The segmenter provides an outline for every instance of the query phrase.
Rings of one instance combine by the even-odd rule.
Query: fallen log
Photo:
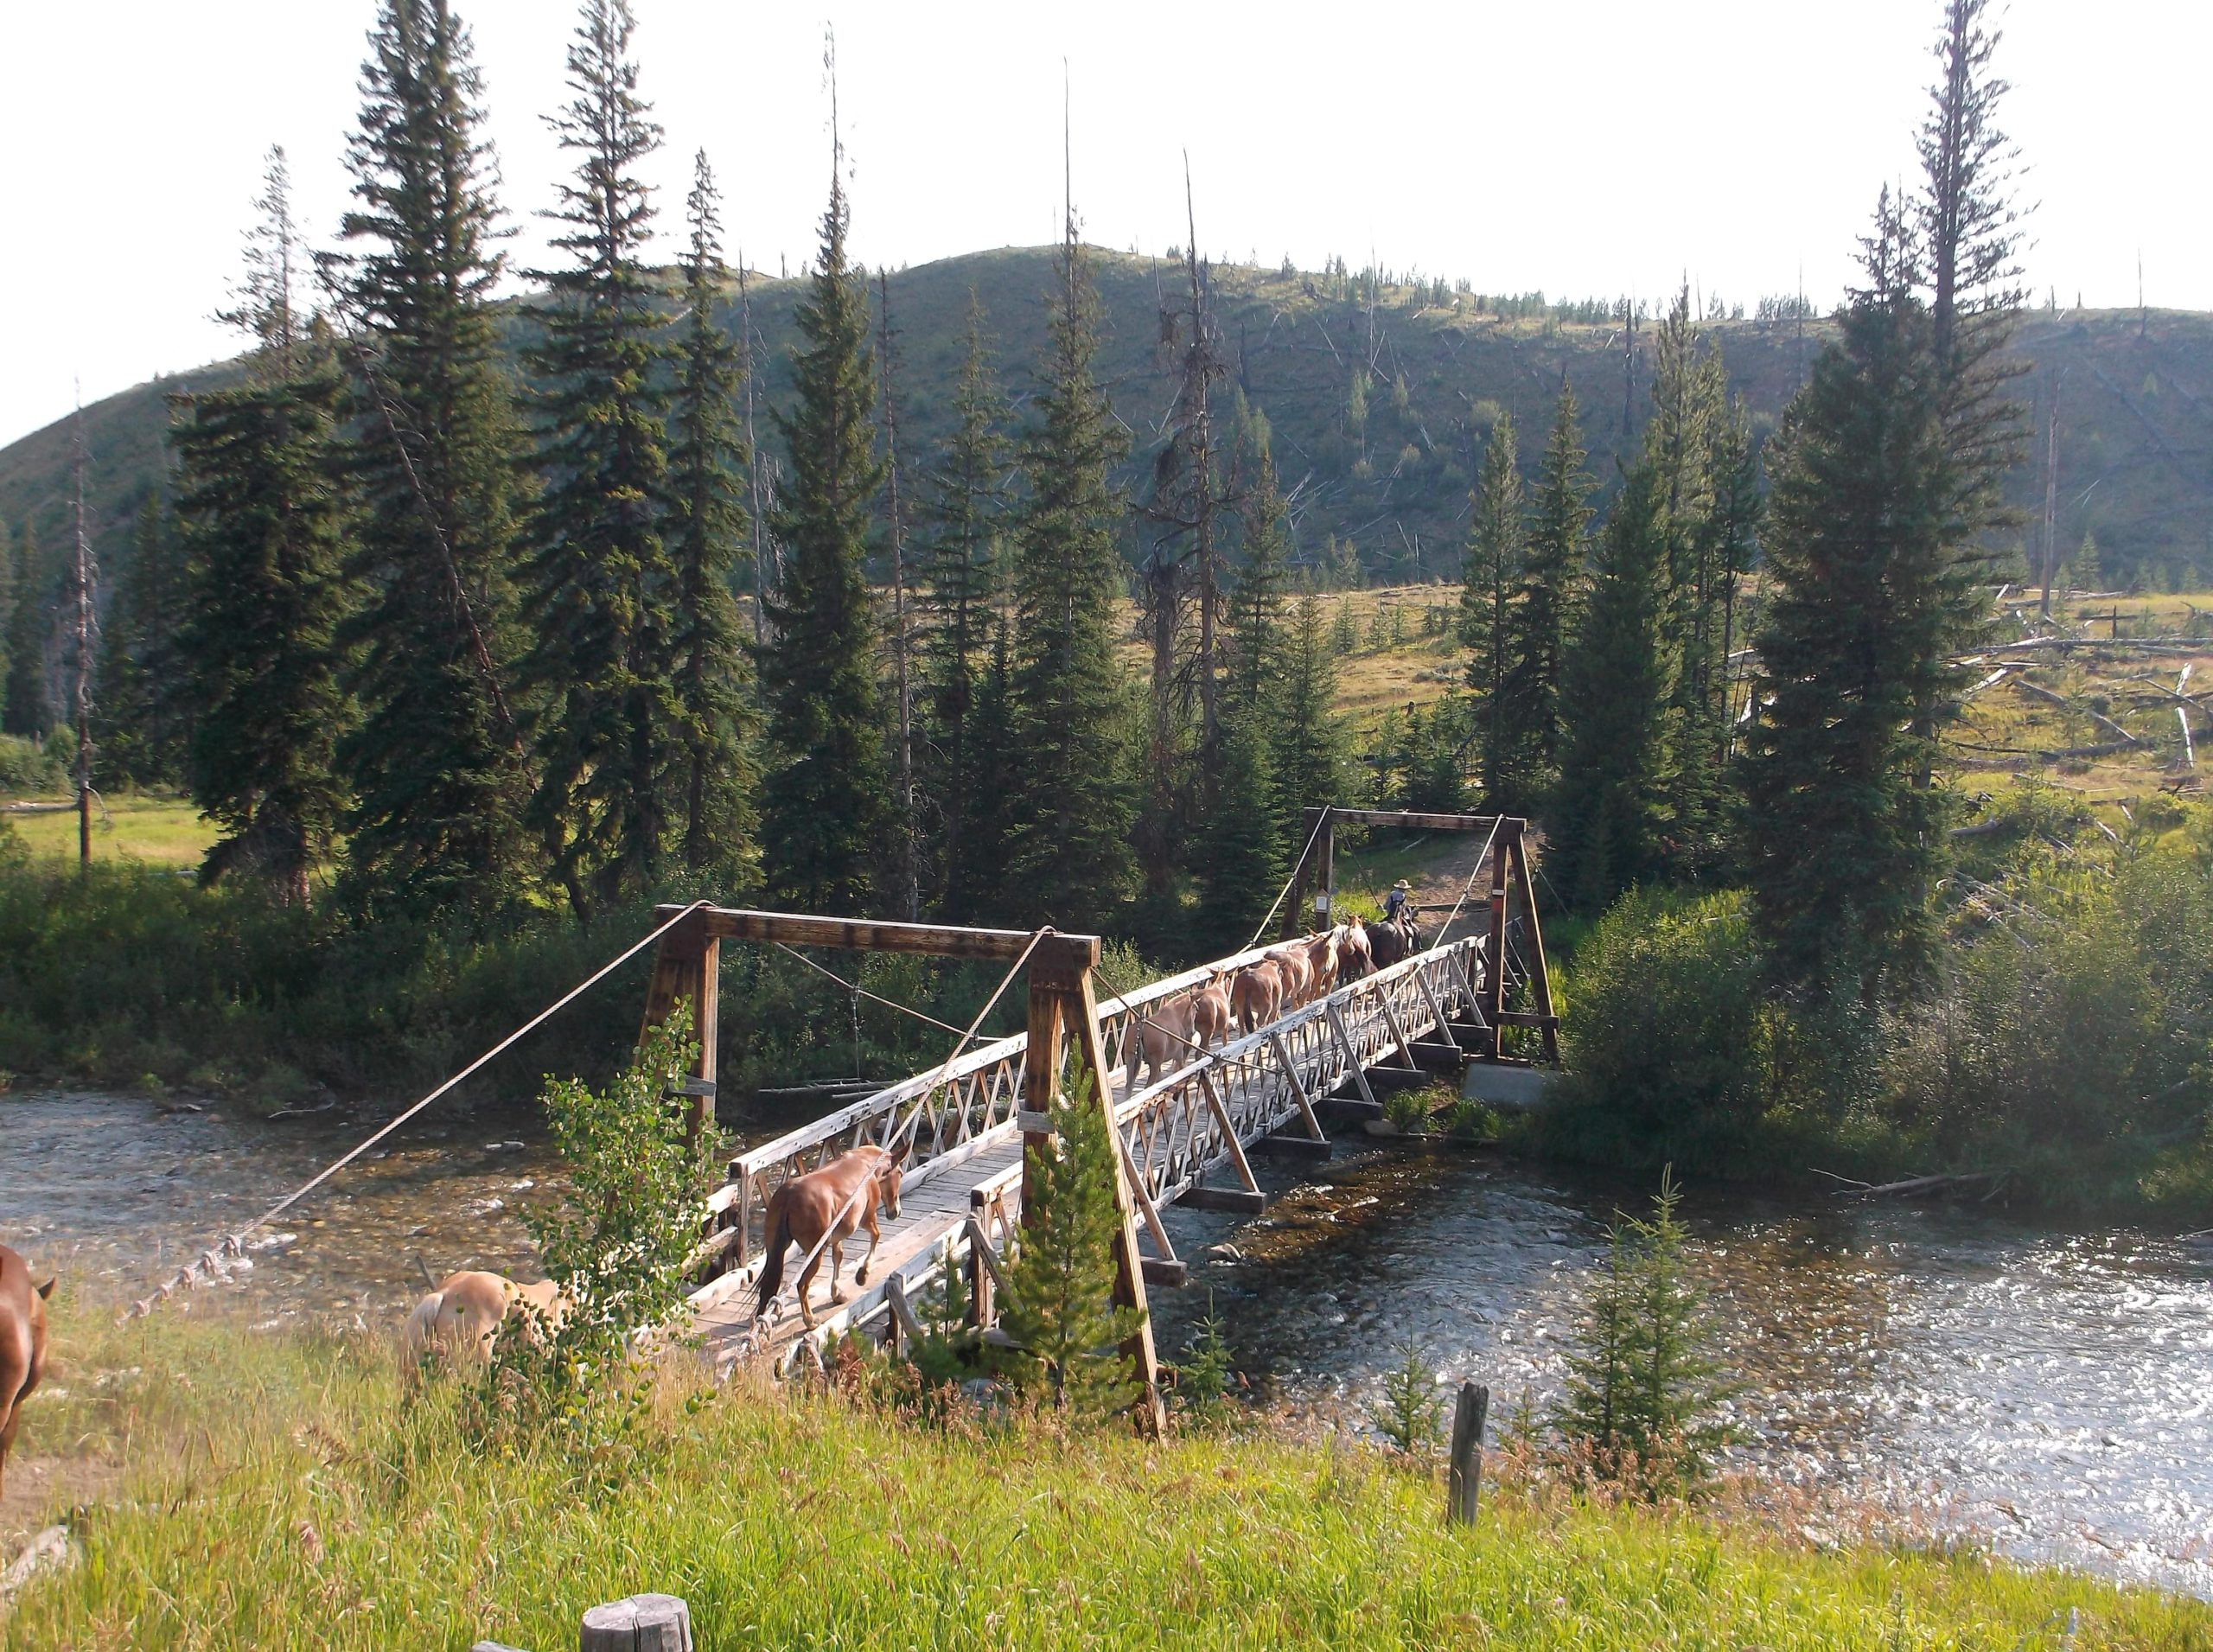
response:
[[[1944,1173],[1916,1177],[1889,1183],[1870,1186],[1850,1191],[1848,1196],[1865,1199],[1880,1196],[1912,1196],[1944,1190],[1948,1188],[1976,1185],[2004,1178],[2012,1173],[2006,1170],[1984,1170],[1970,1172]]]

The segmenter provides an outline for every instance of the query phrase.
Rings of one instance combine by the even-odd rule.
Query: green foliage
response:
[[[1443,1117],[1445,1132],[1454,1140],[1474,1142],[1496,1141],[1502,1132],[1502,1119],[1495,1109],[1475,1098],[1459,1097],[1450,1105]]]
[[[0,794],[31,796],[61,791],[68,786],[70,771],[56,752],[41,748],[28,739],[14,735],[0,735]]]
[[[849,212],[841,186],[834,180],[808,296],[796,313],[802,345],[793,353],[795,404],[776,418],[791,459],[790,479],[779,501],[775,527],[785,550],[780,579],[762,600],[774,635],[760,661],[768,706],[762,832],[765,877],[774,896],[802,910],[861,914],[876,910],[880,857],[888,839],[890,804],[876,659],[877,628],[865,571],[873,510],[884,469],[877,455],[870,307],[864,278],[848,263]]]
[[[527,865],[519,816],[528,792],[516,714],[502,687],[520,647],[512,628],[515,539],[523,501],[513,397],[490,305],[502,271],[492,156],[481,135],[482,86],[466,26],[437,0],[380,0],[361,80],[363,103],[348,153],[354,197],[328,265],[355,376],[354,469],[364,505],[353,571],[371,595],[341,635],[362,721],[340,744],[338,761],[354,791],[342,884],[352,910],[380,918],[458,914],[482,922],[516,897]]]
[[[27,1410],[27,1448],[40,1457],[137,1442],[139,1462],[81,1534],[81,1562],[41,1573],[10,1601],[8,1635],[23,1647],[324,1646],[333,1652],[430,1652],[479,1635],[526,1648],[569,1644],[584,1609],[638,1586],[638,1556],[680,1585],[701,1632],[772,1645],[1193,1645],[1222,1651],[1324,1646],[1369,1652],[1481,1638],[1532,1652],[1619,1652],[1651,1644],[1657,1623],[1686,1644],[1808,1652],[1897,1644],[2051,1649],[2073,1611],[2081,1652],[2199,1645],[2213,1630],[2205,1603],[2059,1570],[1993,1563],[1982,1552],[1870,1542],[1828,1550],[1782,1539],[1763,1511],[1746,1517],[1548,1496],[1523,1479],[1487,1480],[1480,1541],[1442,1523],[1431,1480],[1359,1470],[1369,1454],[1266,1438],[1069,1438],[1056,1418],[1013,1419],[1003,1428],[917,1430],[886,1411],[837,1399],[712,1388],[694,1360],[673,1358],[652,1414],[661,1451],[620,1496],[579,1496],[576,1459],[551,1438],[493,1453],[464,1449],[447,1394],[400,1394],[381,1341],[253,1331],[195,1312],[115,1327],[112,1314],[58,1304],[50,1390]],[[799,1587],[796,1542],[836,1556],[841,1576],[904,1580],[895,1587]],[[456,1557],[496,1552],[498,1574],[472,1604]]]
[[[1481,772],[1485,808],[1503,813],[1524,807],[1528,799],[1518,776],[1525,765],[1519,752],[1508,751],[1505,685],[1516,663],[1513,655],[1513,600],[1522,575],[1525,528],[1523,503],[1514,428],[1510,418],[1502,416],[1489,435],[1471,505],[1471,520],[1460,602],[1460,641],[1469,651],[1465,676],[1481,737]]]
[[[1177,1420],[1186,1431],[1219,1431],[1228,1427],[1237,1412],[1231,1393],[1236,1375],[1234,1358],[1209,1293],[1208,1311],[1196,1319],[1188,1355],[1177,1369],[1173,1396]]]
[[[1665,1170],[1649,1218],[1617,1216],[1610,1231],[1606,1267],[1595,1278],[1583,1310],[1575,1349],[1567,1356],[1565,1390],[1552,1415],[1551,1422],[1600,1477],[1624,1483],[1646,1496],[1695,1492],[1710,1477],[1717,1452],[1731,1434],[1716,1415],[1730,1393],[1700,1291],[1691,1276],[1684,1253],[1687,1235],[1678,1214],[1681,1191]]]
[[[926,1401],[934,1394],[978,1374],[981,1343],[970,1322],[972,1308],[967,1282],[961,1267],[948,1266],[943,1271],[938,1290],[922,1304],[917,1316],[923,1333],[908,1352]]]
[[[698,155],[687,207],[688,244],[683,264],[683,308],[670,415],[670,547],[676,571],[670,647],[675,666],[671,687],[684,747],[680,778],[683,861],[693,873],[712,873],[725,891],[751,888],[758,874],[751,658],[742,635],[730,585],[745,556],[748,515],[739,488],[750,460],[733,400],[743,375],[743,354],[715,318],[714,307],[730,281],[721,249],[717,188],[703,149]]]
[[[1749,1166],[1760,1145],[1768,1100],[1763,1086],[1761,963],[1741,896],[1724,894],[1688,901],[1637,891],[1614,905],[1580,944],[1562,995],[1572,1009],[1563,1024],[1563,1073],[1541,1132],[1557,1148],[1590,1157],[1653,1167],[1670,1162],[1700,1167]]]
[[[1215,809],[1200,828],[1198,944],[1207,957],[1223,956],[1243,947],[1266,915],[1285,877],[1288,857],[1279,820],[1279,800],[1271,765],[1266,719],[1261,710],[1234,706],[1224,717],[1223,766]]]
[[[1840,985],[1868,1001],[1927,983],[1936,937],[1929,900],[1948,858],[1944,799],[1928,781],[1936,749],[1920,710],[1936,686],[1956,674],[1947,660],[1959,637],[1948,615],[1961,574],[1945,540],[1947,478],[1929,315],[1911,291],[1904,249],[1887,240],[1871,251],[1870,284],[1845,310],[1842,339],[1822,353],[1793,409],[1776,465],[1768,554],[1771,574],[1755,694],[1763,707],[1744,737],[1744,861],[1760,933],[1784,982],[1820,991]]]
[[[571,100],[550,122],[560,147],[577,158],[576,180],[558,184],[552,247],[572,262],[534,275],[546,292],[531,313],[539,334],[523,354],[534,382],[541,488],[523,610],[532,637],[520,669],[534,704],[535,791],[526,814],[580,922],[596,907],[656,887],[672,859],[670,817],[676,774],[686,759],[685,710],[674,701],[677,572],[665,537],[671,348],[663,279],[644,262],[655,214],[638,169],[660,147],[662,131],[637,93],[637,65],[628,58],[633,23],[627,0],[586,0],[565,58]]]
[[[178,641],[185,609],[182,551],[158,491],[150,491],[138,506],[129,555],[118,573],[108,613],[104,622],[95,705],[95,780],[100,785],[168,786],[182,779],[193,709],[176,690],[186,671]]]
[[[1419,1135],[1429,1133],[1431,1108],[1436,1098],[1427,1088],[1395,1090],[1383,1104],[1383,1118],[1403,1134]]]
[[[1298,596],[1286,631],[1282,684],[1272,755],[1279,820],[1289,832],[1296,832],[1304,808],[1346,801],[1350,790],[1347,775],[1347,733],[1335,706],[1337,662],[1323,635],[1321,598],[1309,589]],[[1288,853],[1297,854],[1304,845],[1288,844]]]
[[[306,902],[310,872],[329,857],[348,794],[335,769],[335,748],[352,721],[335,640],[352,603],[342,570],[352,512],[342,485],[338,431],[342,386],[328,339],[296,340],[285,330],[264,349],[246,384],[182,399],[171,437],[177,458],[185,613],[177,645],[183,669],[174,692],[192,711],[185,773],[194,802],[222,832],[201,869],[210,883],[228,874],[264,878],[286,900]]]
[[[3,691],[0,691],[0,733],[41,741],[54,726],[54,712],[47,690],[46,660],[51,623],[54,573],[39,552],[32,526],[27,521],[15,547],[5,641],[6,673]]]
[[[1115,1245],[1123,1221],[1114,1199],[1119,1170],[1106,1108],[1098,1097],[1093,1074],[1080,1071],[1054,1108],[1055,1135],[1030,1163],[1032,1199],[1010,1269],[1001,1326],[1023,1346],[1011,1361],[1011,1374],[1022,1387],[1080,1422],[1097,1423],[1126,1411],[1137,1400],[1137,1387],[1120,1345],[1137,1334],[1143,1319],[1136,1311],[1115,1304]]]
[[[1556,800],[1555,882],[1571,903],[1594,910],[1660,869],[1674,779],[1677,718],[1674,709],[1680,649],[1668,628],[1668,539],[1663,477],[1653,464],[1644,461],[1628,475],[1591,558],[1581,619],[1563,667],[1560,707],[1565,743]]]
[[[1258,454],[1254,479],[1242,505],[1242,556],[1237,568],[1229,609],[1230,652],[1228,699],[1232,707],[1253,711],[1272,706],[1274,692],[1283,676],[1285,614],[1289,578],[1290,534],[1272,456],[1263,448]]]
[[[1560,680],[1585,553],[1591,489],[1573,391],[1564,376],[1553,424],[1542,456],[1516,582],[1507,609],[1506,667],[1499,689],[1496,739],[1501,752],[1499,779],[1503,790],[1526,808],[1549,795],[1561,759]]]
[[[687,1003],[643,1036],[634,1059],[601,1091],[575,1079],[548,1079],[540,1100],[568,1174],[557,1202],[522,1207],[521,1218],[565,1304],[549,1324],[531,1313],[528,1333],[498,1338],[486,1380],[487,1398],[499,1422],[525,1432],[561,1427],[581,1446],[602,1445],[608,1424],[635,1412],[650,1367],[631,1365],[639,1337],[667,1330],[684,1311],[689,1284],[686,1260],[698,1241],[716,1145],[709,1132],[690,1132],[687,1107],[670,1099],[669,1086],[697,1060]]]
[[[1444,1400],[1438,1387],[1438,1375],[1426,1362],[1418,1339],[1411,1332],[1400,1349],[1400,1362],[1382,1376],[1379,1397],[1366,1408],[1369,1425],[1397,1451],[1410,1457],[1433,1452],[1444,1441]]]
[[[1133,889],[1137,786],[1131,687],[1118,652],[1125,571],[1118,540],[1124,509],[1110,481],[1110,468],[1124,454],[1127,438],[1096,375],[1100,324],[1090,256],[1071,229],[1061,259],[1033,422],[1020,447],[1027,493],[1018,526],[1012,587],[1013,627],[1010,710],[1017,759],[1006,801],[1007,864],[1001,910],[1021,923],[1050,921],[1065,928],[1103,928]]]
[[[954,397],[958,422],[934,466],[922,505],[923,542],[920,599],[925,672],[922,788],[940,807],[938,895],[947,915],[964,917],[988,903],[986,890],[998,875],[1004,834],[998,794],[986,788],[985,776],[1004,756],[991,742],[1005,738],[1004,660],[998,657],[998,607],[1004,575],[1002,540],[1010,503],[1004,484],[1007,409],[990,369],[985,314],[972,289],[963,367]]]

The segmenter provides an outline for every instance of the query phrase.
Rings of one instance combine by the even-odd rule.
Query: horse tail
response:
[[[756,1317],[764,1315],[781,1289],[785,1266],[785,1254],[790,1238],[785,1187],[780,1186],[771,1196],[767,1208],[762,1271],[758,1280]]]

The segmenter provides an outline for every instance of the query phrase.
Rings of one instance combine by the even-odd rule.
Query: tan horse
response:
[[[1341,930],[1334,928],[1309,936],[1301,943],[1308,967],[1309,985],[1306,998],[1310,1002],[1327,996],[1338,984],[1343,960],[1341,947]]]
[[[1358,922],[1345,924],[1331,932],[1330,938],[1334,944],[1336,977],[1343,981],[1355,980],[1373,972],[1375,965],[1365,928]]]
[[[34,1285],[27,1264],[15,1250],[0,1245],[0,1480],[21,1421],[22,1403],[38,1386],[43,1371],[47,1346],[46,1301],[54,1289],[54,1279]]]
[[[781,1286],[787,1247],[796,1242],[807,1255],[796,1287],[803,1324],[811,1330],[816,1324],[809,1298],[812,1284],[826,1251],[831,1265],[831,1303],[835,1305],[848,1299],[839,1283],[842,1241],[864,1224],[871,1240],[855,1277],[857,1285],[866,1285],[870,1264],[881,1241],[877,1209],[897,1219],[906,1146],[896,1153],[870,1144],[851,1150],[820,1170],[788,1180],[771,1195],[766,1211],[765,1259],[758,1285],[756,1318],[766,1317]]]
[[[1313,981],[1313,970],[1306,941],[1302,940],[1285,942],[1265,954],[1266,960],[1275,964],[1281,979],[1281,1007],[1287,1010],[1298,1007],[1307,1000]]]
[[[1126,1071],[1127,1088],[1137,1089],[1141,1065],[1148,1069],[1147,1082],[1154,1081],[1184,1062],[1197,1044],[1197,1003],[1194,992],[1184,991],[1148,1007],[1139,1017],[1129,1039]]]
[[[482,1367],[489,1362],[500,1329],[519,1302],[524,1304],[533,1326],[558,1327],[568,1306],[552,1281],[521,1285],[497,1272],[466,1269],[449,1275],[418,1304],[403,1329],[401,1340],[405,1372],[418,1372],[425,1359],[435,1355],[459,1365]]]
[[[1233,1008],[1240,1030],[1248,1035],[1277,1018],[1281,1011],[1285,994],[1284,969],[1278,960],[1264,959],[1238,972],[1232,983]]]
[[[1233,1024],[1231,986],[1227,973],[1216,969],[1206,981],[1192,989],[1194,1036],[1201,1049],[1226,1041]]]

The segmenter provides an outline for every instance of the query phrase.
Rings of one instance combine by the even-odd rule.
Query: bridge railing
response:
[[[953,1061],[909,1077],[735,1156],[728,1164],[728,1181],[709,1200],[708,1234],[694,1259],[705,1273],[752,1270],[760,1254],[766,1205],[777,1187],[865,1142],[910,1144],[906,1185],[909,1190],[951,1169],[1013,1132],[1021,1107],[1026,1034],[1017,1034],[979,1046]],[[1148,1008],[1220,972],[1238,969],[1260,958],[1264,949],[1254,949],[1167,977],[1099,1005],[1102,1042],[1112,1072],[1122,1071],[1137,1023]]]

